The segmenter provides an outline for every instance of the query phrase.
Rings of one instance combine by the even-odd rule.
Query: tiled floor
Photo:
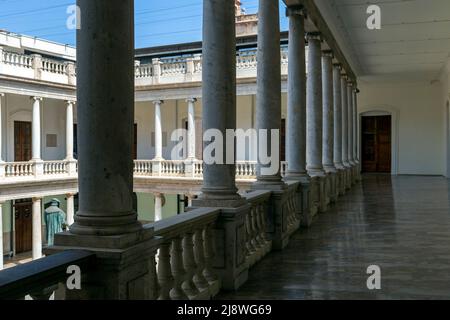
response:
[[[284,251],[272,253],[250,270],[249,280],[238,292],[221,294],[218,299],[450,299],[450,204],[449,181],[441,177],[430,177],[408,176],[393,177],[386,175],[366,175],[362,183],[356,186],[343,197],[326,213],[320,215],[309,230],[302,229],[293,236],[289,245]],[[381,290],[367,290],[367,267],[371,265],[378,265],[381,269]]]

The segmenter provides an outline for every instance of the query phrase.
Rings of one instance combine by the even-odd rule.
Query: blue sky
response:
[[[174,0],[170,1],[146,0],[135,0],[136,48],[202,40],[201,39],[201,30],[202,0]],[[72,0],[0,0],[0,28],[12,32],[34,36],[70,45],[75,45],[75,32],[67,29],[66,24],[68,16],[66,12],[68,6],[76,2]],[[258,0],[242,0],[244,8],[251,14],[257,11]],[[284,16],[284,6],[280,0],[281,30],[287,30],[287,20]]]

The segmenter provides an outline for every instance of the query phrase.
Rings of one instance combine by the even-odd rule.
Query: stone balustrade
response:
[[[156,258],[157,262],[156,269],[158,283],[157,298],[161,300],[200,299],[210,299],[220,291],[221,283],[213,269],[213,262],[215,251],[214,225],[219,217],[220,209],[213,209],[203,208],[194,210],[188,213],[159,221],[153,224],[155,235],[162,237]]]
[[[0,184],[12,182],[16,180],[23,181],[28,179],[43,178],[58,178],[62,177],[77,178],[78,164],[76,160],[71,161],[65,160],[55,160],[53,161],[47,161],[37,162],[33,161],[25,162],[0,162]],[[137,177],[182,178],[202,178],[203,174],[203,161],[199,160],[134,160],[134,174]],[[244,180],[254,180],[256,177],[256,161],[236,161],[236,178]],[[282,176],[287,171],[287,163],[282,161],[281,166]]]
[[[44,58],[39,55],[31,55],[8,52],[4,48],[0,48],[0,75],[4,75],[36,80],[41,80],[61,84],[76,85],[76,67],[74,62],[63,61],[49,58]],[[192,82],[201,82],[202,78],[202,55],[194,55],[190,57],[183,57],[159,58],[153,59],[151,63],[142,64],[137,60],[135,67],[135,79],[136,86],[145,86],[161,84],[168,84]],[[237,78],[256,78],[257,59],[256,49],[238,51],[236,57]],[[288,54],[287,47],[281,47],[281,58],[282,74],[287,75]]]
[[[299,228],[299,215],[297,202],[299,183],[290,183],[285,190],[279,192],[279,197],[270,191],[253,191],[244,195],[248,205],[242,216],[242,224],[229,224],[230,220],[235,220],[234,215],[222,208],[191,208],[185,213],[144,225],[144,229],[154,230],[156,255],[152,254],[149,260],[151,276],[147,278],[148,283],[140,284],[150,291],[149,299],[170,300],[190,299],[188,300],[211,299],[222,290],[230,290],[237,277],[242,277],[243,272],[251,272],[251,268],[273,249],[278,249],[272,244],[282,237],[288,243],[290,235]],[[57,247],[50,247],[45,250],[46,257],[17,267],[0,271],[0,299],[22,299],[26,296],[33,299],[74,299],[93,298],[98,291],[82,284],[82,289],[74,295],[72,291],[64,292],[67,275],[66,270],[68,266],[73,264],[83,266],[83,273],[96,272],[91,267],[96,255],[85,250],[76,250],[62,251]],[[230,272],[228,262],[231,257],[241,257],[241,251],[244,255],[240,273]],[[138,168],[148,162],[137,161]],[[229,246],[231,238],[236,240],[233,246]],[[277,234],[280,230],[284,234]]]

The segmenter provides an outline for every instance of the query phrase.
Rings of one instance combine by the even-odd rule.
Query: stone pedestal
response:
[[[250,213],[250,204],[246,204],[233,208],[222,208],[221,213],[216,223],[214,230],[216,245],[213,267],[219,277],[222,281],[222,288],[225,290],[236,290],[246,282],[248,278],[248,271],[249,267],[246,258],[245,240],[246,234],[244,219],[246,215]],[[218,207],[221,202],[209,200],[195,199],[192,202],[192,210],[198,207]]]
[[[146,228],[134,233],[124,235],[99,237],[87,235],[75,235],[68,232],[55,235],[55,245],[46,250],[47,255],[70,249],[86,250],[95,253],[95,260],[88,270],[81,270],[81,290],[70,290],[66,288],[64,294],[67,300],[95,300],[99,299],[128,300],[132,299],[139,300],[157,299],[157,287],[155,261],[155,255],[160,240],[154,237],[153,228]]]

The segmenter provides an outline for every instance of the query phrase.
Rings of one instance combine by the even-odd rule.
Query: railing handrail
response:
[[[155,222],[144,225],[145,228],[153,227],[156,236],[162,236],[166,240],[184,233],[194,228],[194,229],[200,225],[206,225],[215,221],[219,215],[221,211],[219,208],[199,208],[191,211],[186,212],[182,214],[160,220],[160,221]]]
[[[96,254],[83,250],[68,250],[62,252],[7,269],[0,271],[0,300],[11,300],[23,298],[28,294],[45,289],[61,281],[67,277],[67,268],[72,265],[77,265],[83,271],[90,267]]]

